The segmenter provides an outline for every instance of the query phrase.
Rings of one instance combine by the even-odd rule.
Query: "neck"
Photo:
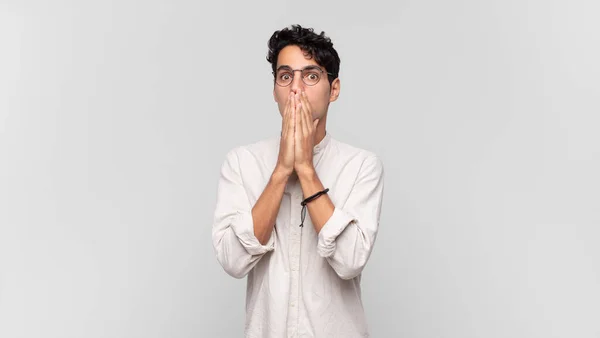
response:
[[[314,144],[315,146],[321,142],[324,138],[326,134],[326,114],[319,122],[317,126],[316,126],[314,138]]]

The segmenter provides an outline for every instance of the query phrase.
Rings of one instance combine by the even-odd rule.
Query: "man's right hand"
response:
[[[282,130],[281,134],[279,155],[275,171],[289,177],[292,173],[294,169],[294,133],[296,113],[296,108],[295,97],[292,92],[290,92],[282,118]]]

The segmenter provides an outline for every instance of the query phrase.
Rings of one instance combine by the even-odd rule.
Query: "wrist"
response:
[[[271,176],[271,180],[277,183],[286,183],[293,171],[287,170],[283,168],[279,167],[276,167],[273,172]]]
[[[300,167],[296,169],[297,174],[300,179],[303,180],[311,180],[315,178],[316,176],[316,171],[313,166],[303,166],[305,167]]]

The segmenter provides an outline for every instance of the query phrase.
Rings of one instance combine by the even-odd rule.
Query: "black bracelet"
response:
[[[328,193],[329,189],[330,188],[325,189],[325,190],[318,192],[311,196],[305,199],[301,202],[302,209],[301,214],[301,224],[298,226],[302,227],[305,219],[306,213],[306,204],[310,202],[322,195]]]

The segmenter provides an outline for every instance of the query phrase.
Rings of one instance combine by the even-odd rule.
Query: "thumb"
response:
[[[314,128],[316,128],[319,122],[319,119],[316,119],[313,123]]]

